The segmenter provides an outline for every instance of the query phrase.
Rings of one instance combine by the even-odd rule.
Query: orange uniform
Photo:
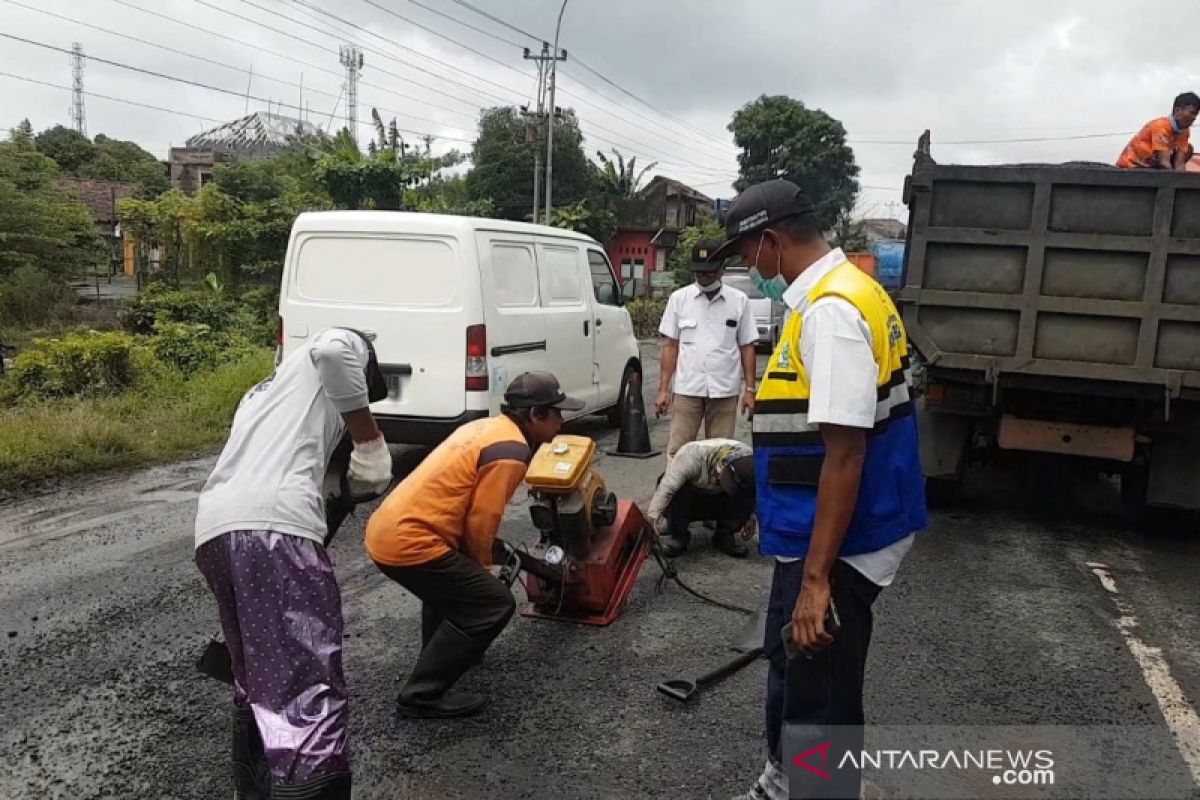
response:
[[[491,549],[507,504],[523,480],[532,452],[517,424],[503,415],[466,424],[438,447],[386,499],[372,515],[367,525],[365,543],[368,554],[378,564],[401,567],[424,564],[457,550],[487,568],[491,563]]]
[[[1144,168],[1152,168],[1160,166],[1155,153],[1166,151],[1172,158],[1178,153],[1186,152],[1189,146],[1189,130],[1185,129],[1176,134],[1171,118],[1163,117],[1149,122],[1132,138],[1121,154],[1116,165],[1125,169]]]

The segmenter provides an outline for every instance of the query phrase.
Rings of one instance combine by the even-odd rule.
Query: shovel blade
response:
[[[696,690],[696,686],[695,682],[684,679],[675,679],[662,682],[657,687],[659,692],[671,698],[682,702],[689,700]]]

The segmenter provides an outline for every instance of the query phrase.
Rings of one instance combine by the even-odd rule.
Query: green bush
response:
[[[13,362],[12,379],[16,394],[23,398],[45,398],[79,396],[99,396],[115,394],[132,387],[136,383],[138,365],[146,363],[136,354],[137,346],[134,338],[122,332],[77,331],[58,339],[39,339],[19,354]]]
[[[200,370],[215,366],[221,353],[220,342],[209,326],[197,323],[156,321],[154,327],[154,335],[150,340],[150,345],[155,357],[164,365],[186,375],[191,375]]]
[[[254,286],[242,292],[238,300],[243,314],[241,328],[250,341],[259,345],[271,345],[275,343],[278,327],[279,291],[278,286]]]
[[[146,335],[154,333],[156,323],[183,323],[208,326],[213,331],[226,331],[235,324],[239,310],[236,304],[221,294],[202,290],[172,290],[160,284],[152,284],[126,303],[125,326],[132,333]]]
[[[70,318],[75,312],[77,301],[74,291],[61,280],[43,269],[32,266],[22,266],[17,268],[0,283],[0,326],[28,327],[37,326]]]
[[[666,305],[666,299],[640,297],[631,301],[627,307],[630,314],[635,335],[640,339],[652,338],[656,336]]]

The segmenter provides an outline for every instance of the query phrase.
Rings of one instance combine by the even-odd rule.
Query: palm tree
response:
[[[595,152],[603,167],[601,174],[605,187],[618,197],[625,198],[631,198],[636,195],[646,174],[656,167],[658,162],[653,162],[639,171],[636,170],[636,156],[631,157],[627,163],[621,153],[613,147],[612,152],[616,158],[615,162],[607,157],[600,151]]]

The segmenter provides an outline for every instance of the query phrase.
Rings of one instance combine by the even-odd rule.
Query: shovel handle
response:
[[[758,647],[741,654],[717,668],[696,678],[695,683],[697,689],[702,689],[716,684],[760,658],[763,654],[763,649]]]

